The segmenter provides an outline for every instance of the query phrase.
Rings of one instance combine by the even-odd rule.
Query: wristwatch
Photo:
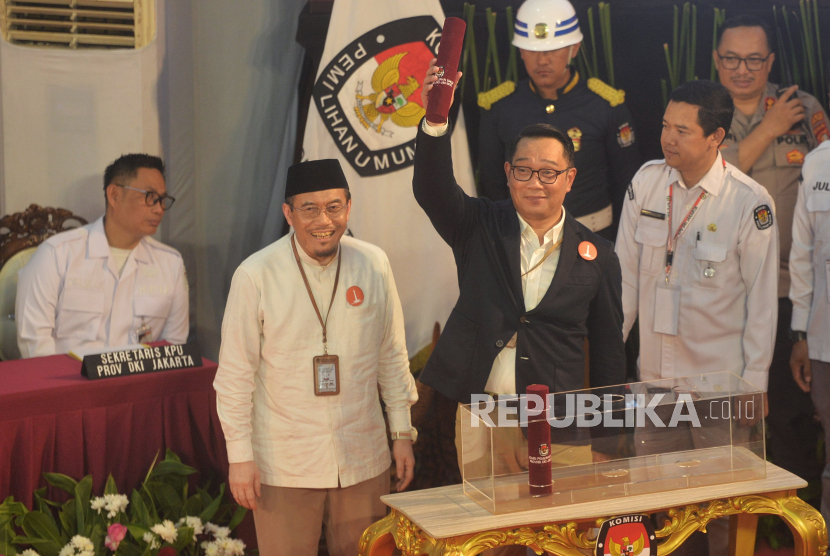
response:
[[[789,329],[789,338],[793,343],[808,339],[807,338],[807,334],[805,331],[795,330]]]
[[[412,426],[410,431],[402,432],[391,432],[390,437],[393,441],[398,440],[411,440],[414,444],[417,440],[418,434],[417,428],[413,427]]]

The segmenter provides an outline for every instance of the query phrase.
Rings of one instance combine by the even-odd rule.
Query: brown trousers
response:
[[[386,506],[380,501],[380,497],[389,493],[391,476],[386,471],[379,476],[346,488],[315,489],[261,486],[261,496],[254,514],[259,552],[263,556],[317,556],[323,522],[326,527],[326,541],[330,556],[355,556],[358,551],[358,542],[363,533],[370,525],[386,516]]]

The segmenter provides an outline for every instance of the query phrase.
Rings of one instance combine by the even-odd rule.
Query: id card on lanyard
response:
[[[337,268],[330,305],[325,320],[321,315],[300,260],[294,239],[294,234],[291,238],[293,252],[310,299],[322,328],[324,354],[313,358],[313,378],[315,395],[320,396],[338,395],[340,391],[339,372],[339,356],[328,353],[327,344],[327,321],[333,307],[338,284],[341,265],[341,256],[342,252],[338,250],[338,257]]]
[[[680,289],[679,284],[670,285],[669,282],[672,270],[674,253],[680,238],[696,214],[700,206],[707,196],[707,192],[703,191],[680,224],[672,236],[673,184],[671,184],[667,198],[667,214],[669,234],[666,256],[665,269],[665,284],[658,284],[655,292],[654,321],[654,332],[669,335],[676,335],[678,326],[680,301]]]

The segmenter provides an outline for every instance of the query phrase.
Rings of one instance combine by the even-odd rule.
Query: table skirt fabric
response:
[[[0,501],[11,495],[31,508],[34,490],[46,485],[42,471],[60,472],[76,479],[92,473],[94,493],[101,494],[109,473],[113,476],[120,492],[128,495],[141,484],[156,454],[162,459],[166,448],[181,456],[182,462],[199,470],[195,483],[202,484],[212,476],[214,485],[227,480],[227,454],[223,435],[216,411],[215,393],[211,385],[217,366],[206,360],[205,367],[93,381],[80,378],[80,363],[65,356],[6,362],[0,365]]]

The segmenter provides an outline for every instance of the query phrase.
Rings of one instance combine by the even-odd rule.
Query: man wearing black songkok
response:
[[[351,204],[348,184],[337,159],[304,162],[289,168],[283,212],[293,232],[245,260],[234,274],[223,322],[219,367],[214,384],[230,463],[229,484],[237,503],[254,510],[259,551],[269,555],[316,555],[323,522],[326,526],[327,547],[331,556],[355,554],[362,531],[387,513],[379,497],[388,493],[390,457],[378,390],[389,420],[399,491],[413,479],[414,463],[412,444],[416,435],[410,424],[410,407],[418,397],[409,369],[402,311],[388,259],[379,248],[345,235]]]

